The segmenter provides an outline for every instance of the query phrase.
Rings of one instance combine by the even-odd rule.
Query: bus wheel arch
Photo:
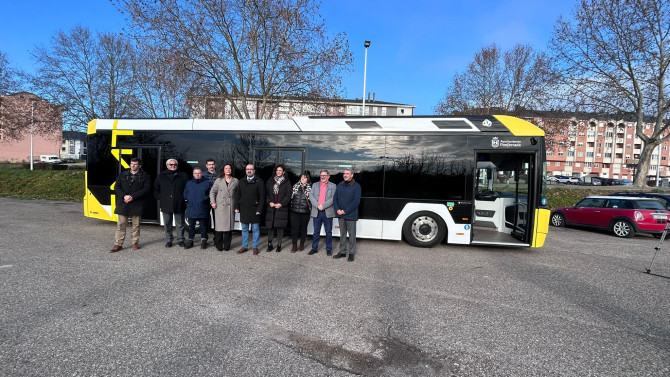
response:
[[[442,217],[433,212],[427,211],[420,211],[409,216],[403,224],[402,232],[405,239],[410,245],[417,247],[423,247],[428,248],[433,247],[443,241],[447,233],[447,227]]]

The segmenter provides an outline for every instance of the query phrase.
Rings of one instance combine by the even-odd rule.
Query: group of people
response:
[[[324,229],[327,255],[337,259],[346,257],[348,261],[354,261],[356,250],[356,225],[361,194],[361,187],[354,179],[352,169],[344,169],[342,182],[337,185],[331,182],[328,170],[321,170],[318,182],[311,184],[311,175],[305,171],[292,186],[282,165],[277,166],[271,179],[266,183],[256,175],[255,168],[251,163],[245,167],[245,177],[238,179],[232,176],[233,168],[230,164],[225,164],[219,173],[216,169],[216,162],[212,159],[206,160],[206,171],[196,167],[190,180],[184,172],[178,170],[178,160],[168,158],[165,170],[160,173],[153,185],[154,198],[159,200],[166,240],[165,248],[173,247],[174,238],[173,231],[175,225],[178,245],[188,249],[194,246],[196,224],[200,224],[201,249],[207,249],[210,214],[214,222],[214,245],[220,251],[230,251],[235,218],[238,213],[242,232],[242,244],[237,253],[244,253],[252,249],[254,255],[259,255],[260,225],[265,208],[265,223],[268,233],[267,252],[281,252],[285,229],[290,224],[292,245],[291,252],[304,251],[309,219],[313,218],[313,235],[311,249],[307,255],[318,253],[321,229]],[[116,205],[114,212],[118,216],[115,245],[110,252],[116,252],[122,250],[129,219],[131,224],[132,249],[139,249],[140,223],[144,200],[150,197],[151,189],[150,175],[141,169],[142,161],[137,158],[132,158],[128,169],[120,173],[114,186]],[[334,217],[339,217],[340,243],[338,252],[333,256],[332,226]],[[252,234],[251,244],[248,239],[250,230]]]

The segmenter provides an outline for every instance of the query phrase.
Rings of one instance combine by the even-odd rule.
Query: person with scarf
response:
[[[307,232],[308,223],[310,219],[311,205],[309,199],[309,195],[311,191],[311,178],[309,172],[305,172],[301,176],[299,181],[293,186],[290,205],[290,218],[292,242],[292,248],[290,252],[303,251]],[[301,240],[298,248],[298,238]]]
[[[268,180],[266,188],[266,201],[268,205],[266,213],[266,227],[268,231],[268,245],[267,252],[274,250],[273,243],[274,233],[276,232],[278,238],[276,252],[280,252],[284,229],[287,227],[289,218],[289,206],[292,192],[290,182],[286,177],[283,165],[278,165],[275,169],[275,173],[273,177]]]

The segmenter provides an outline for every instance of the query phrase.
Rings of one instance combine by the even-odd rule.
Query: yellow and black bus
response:
[[[283,120],[159,119],[99,119],[89,122],[88,129],[85,216],[115,221],[113,184],[120,171],[128,167],[131,157],[142,158],[144,170],[155,178],[169,158],[178,159],[180,168],[190,175],[194,167],[204,168],[206,159],[214,158],[219,168],[225,164],[232,164],[235,177],[242,178],[246,164],[255,164],[257,175],[267,181],[275,165],[283,164],[293,184],[303,171],[310,171],[315,180],[321,170],[328,170],[334,183],[341,181],[343,169],[350,168],[363,189],[356,235],[363,238],[406,241],[413,246],[432,247],[439,243],[542,247],[547,233],[549,214],[546,204],[544,131],[528,122],[511,116],[416,116],[412,117],[299,117]],[[152,199],[146,203],[142,221],[159,224],[161,220],[158,203]],[[335,220],[333,234],[338,237],[339,229]]]

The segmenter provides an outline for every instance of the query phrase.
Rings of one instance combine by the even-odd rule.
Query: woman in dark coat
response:
[[[273,177],[268,180],[266,187],[266,201],[268,205],[266,213],[266,227],[268,231],[268,252],[273,250],[273,239],[275,230],[278,237],[276,252],[280,252],[284,228],[288,226],[289,208],[292,191],[291,185],[285,174],[284,167],[280,165],[275,168],[275,173]]]
[[[301,175],[300,179],[293,187],[290,208],[290,220],[291,226],[292,248],[290,252],[303,251],[307,232],[307,227],[310,219],[311,211],[309,197],[311,190],[311,179],[309,173],[306,172]],[[300,243],[298,248],[298,239],[300,239]]]

